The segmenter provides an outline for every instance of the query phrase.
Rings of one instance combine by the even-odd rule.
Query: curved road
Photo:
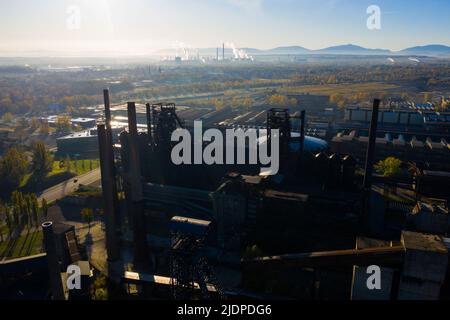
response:
[[[82,175],[74,177],[50,188],[45,190],[39,194],[38,199],[40,202],[44,197],[48,203],[60,199],[77,190],[80,184],[85,185],[93,184],[101,179],[101,175],[100,168],[96,169]]]

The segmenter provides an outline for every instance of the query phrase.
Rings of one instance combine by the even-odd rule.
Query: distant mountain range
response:
[[[411,47],[400,51],[393,51],[386,49],[376,49],[366,48],[351,44],[335,46],[317,50],[311,50],[301,46],[283,46],[267,50],[263,50],[252,48],[240,48],[246,53],[253,56],[262,55],[306,55],[310,54],[335,55],[376,55],[391,56],[405,55],[420,56],[443,57],[450,57],[450,47],[443,45],[431,45]],[[186,49],[192,57],[197,54],[204,56],[215,56],[217,53],[217,48],[205,48],[201,49]],[[155,53],[159,55],[171,55],[182,54],[183,49],[164,49]],[[226,47],[225,52],[226,56],[233,55],[233,49]],[[219,48],[219,56],[222,56],[222,48]]]

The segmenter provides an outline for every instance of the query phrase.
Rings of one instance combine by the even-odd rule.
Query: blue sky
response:
[[[122,54],[133,53],[146,53],[157,48],[178,46],[197,47],[215,47],[223,41],[232,42],[239,47],[252,47],[264,49],[285,45],[299,45],[314,49],[335,45],[352,43],[372,48],[385,48],[397,50],[416,45],[431,44],[450,44],[450,1],[446,0],[274,0],[37,0],[0,0],[0,53],[39,50],[65,52],[96,52]],[[378,5],[381,9],[381,30],[369,31],[366,26],[367,15],[366,10],[369,5]],[[73,5],[79,6],[80,14],[80,28],[67,28],[70,15],[66,10]]]

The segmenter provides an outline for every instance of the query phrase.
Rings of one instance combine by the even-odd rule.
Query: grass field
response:
[[[0,257],[6,257],[6,259],[12,259],[41,253],[43,248],[43,235],[42,231],[34,231],[36,232],[27,233],[23,234],[16,239],[0,243]]]
[[[356,94],[361,92],[366,93],[371,93],[376,92],[387,91],[400,88],[399,86],[391,84],[381,83],[376,82],[374,83],[362,83],[340,84],[311,85],[299,86],[292,86],[283,87],[278,90],[281,93],[288,94],[292,94],[307,93],[317,95],[327,95],[336,94],[345,95]]]
[[[27,174],[23,179],[20,187],[22,191],[27,192],[36,192],[44,190],[55,185],[73,177],[79,175],[86,173],[99,167],[100,164],[98,159],[91,159],[87,160],[70,160],[70,172],[67,171],[65,167],[61,165],[60,161],[54,161],[52,165],[52,171],[48,173],[44,180],[38,183],[32,179],[32,173]]]
[[[74,193],[74,195],[87,196],[101,196],[102,194],[101,188],[90,186],[80,185],[80,187]]]

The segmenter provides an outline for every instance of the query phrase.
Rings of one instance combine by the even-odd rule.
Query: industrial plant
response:
[[[91,152],[98,150],[100,156],[102,201],[104,213],[105,247],[97,272],[105,276],[121,297],[141,299],[214,300],[246,299],[425,300],[441,299],[449,296],[448,264],[450,241],[446,236],[449,230],[448,207],[450,175],[444,165],[449,149],[437,147],[436,161],[424,164],[418,158],[412,167],[413,181],[406,177],[391,178],[374,174],[374,164],[383,148],[406,148],[406,142],[389,146],[379,138],[379,130],[388,119],[414,121],[411,112],[399,113],[395,119],[380,107],[380,100],[375,99],[370,112],[353,109],[346,111],[348,121],[357,117],[370,122],[367,140],[358,142],[356,133],[335,136],[329,143],[321,138],[308,136],[306,110],[294,113],[285,108],[270,108],[253,116],[252,124],[239,127],[264,132],[265,143],[271,145],[270,135],[275,129],[279,140],[279,170],[274,174],[263,170],[261,164],[173,164],[170,153],[176,143],[171,137],[175,130],[195,131],[194,123],[183,119],[174,102],[140,105],[130,101],[126,106],[111,107],[109,90],[104,90],[103,120],[82,138],[92,142],[84,145]],[[43,224],[45,253],[21,261],[13,260],[0,264],[1,276],[16,275],[30,270],[48,280],[48,299],[88,299],[93,277],[90,261],[78,242],[73,228],[48,221]],[[81,271],[83,290],[67,288],[68,266],[77,265]],[[369,270],[380,271],[381,288],[376,290],[366,286]],[[231,128],[238,128],[235,124],[205,122],[204,129],[213,128],[224,133]],[[394,188],[414,198],[413,206],[388,195]],[[248,150],[253,142],[248,139],[242,151],[233,145],[233,157]],[[342,147],[344,143],[361,144],[353,149]],[[229,142],[219,152],[229,152]]]

